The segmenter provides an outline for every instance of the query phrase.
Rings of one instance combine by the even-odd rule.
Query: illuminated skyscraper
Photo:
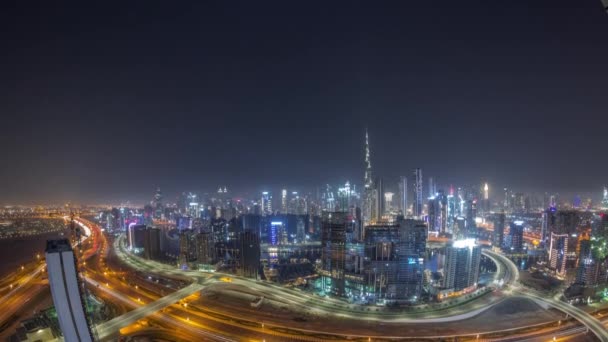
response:
[[[372,209],[372,220],[377,222],[382,219],[382,217],[385,213],[385,198],[383,180],[381,177],[377,177],[374,184],[373,193],[373,197],[374,203]]]
[[[369,138],[368,133],[366,130],[365,139],[365,171],[364,182],[363,205],[363,219],[364,225],[366,225],[373,220],[373,210],[376,201],[375,197],[377,194],[374,188],[374,184],[372,176],[371,158],[370,153]]]
[[[77,261],[68,239],[47,240],[46,253],[47,272],[53,300],[63,337],[65,341],[75,341],[86,342],[93,341],[91,330],[86,315],[84,297],[78,275],[77,266]]]
[[[270,192],[266,191],[265,190],[262,194],[261,201],[261,205],[262,211],[264,215],[270,215],[273,213],[272,200],[272,196]]]
[[[493,241],[493,246],[497,248],[501,248],[501,250],[504,246],[504,235],[505,221],[506,217],[504,213],[497,213],[494,220]]]
[[[566,274],[566,270],[568,249],[568,234],[559,234],[551,233],[550,237],[549,262],[550,267],[558,274],[562,276]]]
[[[516,221],[510,224],[509,239],[509,245],[511,253],[521,253],[523,250],[523,235],[524,229],[522,221]]]
[[[608,209],[608,187],[604,187],[603,192],[603,197],[601,203],[602,210],[603,209]]]
[[[487,183],[485,183],[484,188],[484,200],[488,201],[489,199],[489,188]]]
[[[281,204],[281,213],[284,214],[288,213],[288,194],[286,189],[282,189]]]
[[[428,196],[429,198],[435,196],[436,192],[436,188],[434,182],[433,177],[429,177],[428,180],[429,192]]]
[[[413,170],[414,185],[413,188],[414,194],[413,215],[417,217],[421,217],[423,210],[423,195],[422,193],[423,189],[422,171],[419,167]]]
[[[401,176],[400,179],[399,187],[399,191],[400,209],[401,213],[404,217],[407,216],[408,202],[408,188],[407,177],[405,176]]]
[[[455,291],[459,291],[476,286],[478,281],[481,256],[481,250],[480,246],[475,245],[475,239],[455,240],[451,246],[446,247],[443,284],[444,289],[452,289]]]

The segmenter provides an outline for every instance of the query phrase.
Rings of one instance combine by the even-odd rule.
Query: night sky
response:
[[[74,200],[88,202],[149,199],[158,185],[171,199],[184,190],[214,191],[220,184],[236,191],[254,191],[276,187],[303,188],[350,180],[360,184],[363,177],[363,147],[365,127],[369,130],[374,171],[389,183],[418,166],[442,185],[490,183],[494,189],[505,186],[526,191],[597,192],[608,182],[608,66],[608,17],[599,1],[535,0],[536,1],[401,1],[371,2],[339,1],[215,2],[102,2],[53,7],[56,2],[3,1],[0,10],[0,97],[2,164],[0,171],[0,204]]]

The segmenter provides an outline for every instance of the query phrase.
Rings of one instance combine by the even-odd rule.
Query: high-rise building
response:
[[[332,213],[324,212],[322,217],[321,236],[321,258],[322,264],[321,273],[323,277],[324,289],[331,291],[334,295],[341,296],[345,296],[345,276],[344,278],[346,256],[345,252],[347,227],[347,214],[343,212],[334,212]]]
[[[373,197],[374,201],[374,205],[372,209],[372,220],[376,222],[380,221],[385,213],[385,197],[383,181],[382,177],[377,177],[375,182],[373,191],[375,192]]]
[[[288,213],[288,194],[286,189],[282,189],[281,198],[281,213],[284,214]]]
[[[510,224],[508,247],[510,248],[510,253],[521,253],[523,250],[523,237],[524,229],[523,222],[519,221],[515,221]]]
[[[215,254],[213,236],[212,232],[202,232],[196,235],[196,245],[197,263],[200,265],[209,265],[215,263]]]
[[[542,212],[541,223],[541,241],[545,247],[549,244],[549,236],[551,232],[555,232],[556,222],[556,208],[549,208]]]
[[[239,242],[239,271],[241,276],[257,279],[259,275],[260,265],[260,240],[258,235],[252,231],[244,231],[239,233],[238,244]]]
[[[65,341],[77,341],[84,342],[93,341],[92,333],[86,315],[86,309],[84,299],[84,295],[81,291],[82,287],[79,281],[77,266],[77,261],[68,239],[47,240],[46,251],[46,258],[47,270],[53,301],[57,314],[62,333]]]
[[[477,202],[474,198],[473,200],[466,200],[466,224],[467,236],[473,238],[477,236],[477,227],[475,219],[477,215]]]
[[[161,237],[161,231],[159,228],[147,227],[144,232],[144,258],[152,260],[158,260],[161,255],[160,243]]]
[[[368,224],[375,219],[373,216],[373,209],[377,201],[375,197],[377,193],[374,186],[374,182],[372,176],[371,157],[370,153],[369,138],[367,131],[366,130],[365,139],[365,169],[364,182],[363,205],[363,211],[362,213],[364,225]]]
[[[300,216],[298,216],[297,221],[296,235],[296,239],[298,243],[302,243],[306,242],[305,225],[304,221],[304,217]]]
[[[608,209],[608,187],[605,186],[603,190],[603,195],[601,203],[602,210],[603,209],[605,210]]]
[[[568,241],[569,237],[568,234],[557,234],[552,232],[550,235],[549,263],[551,269],[555,270],[557,274],[562,275],[562,276],[566,274],[566,270],[568,250]]]
[[[413,214],[414,216],[419,218],[422,216],[423,208],[423,186],[422,171],[419,167],[413,170],[413,189],[414,193]]]
[[[453,289],[453,291],[459,291],[476,286],[478,281],[481,256],[481,247],[476,245],[474,239],[455,240],[451,246],[446,247],[445,264],[443,273],[443,287],[446,289]]]
[[[399,199],[400,211],[403,216],[407,216],[408,204],[408,186],[407,177],[405,176],[401,176],[400,178],[399,189]]]
[[[273,213],[272,199],[272,195],[269,191],[264,191],[263,193],[262,191],[261,202],[261,207],[264,214],[265,215],[272,215]]]
[[[429,198],[435,196],[436,192],[436,188],[435,186],[433,177],[429,177],[428,180],[429,192],[428,196]]]
[[[504,213],[497,213],[494,220],[493,241],[493,246],[502,249],[504,246],[504,232],[506,216]]]

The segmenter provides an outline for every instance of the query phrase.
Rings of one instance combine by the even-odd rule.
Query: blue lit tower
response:
[[[603,192],[603,197],[601,202],[601,206],[604,210],[608,209],[608,188],[606,187],[604,187]]]

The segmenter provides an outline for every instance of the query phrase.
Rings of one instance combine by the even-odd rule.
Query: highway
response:
[[[576,319],[587,327],[591,331],[602,341],[608,342],[608,332],[601,322],[586,312],[576,307],[553,298],[548,298],[537,293],[533,289],[523,287],[518,283],[519,275],[519,271],[516,266],[511,260],[500,254],[489,250],[485,250],[484,254],[489,256],[499,264],[503,265],[507,269],[509,274],[508,283],[514,292],[521,296],[529,298],[538,302],[542,302],[563,312],[568,314]]]

